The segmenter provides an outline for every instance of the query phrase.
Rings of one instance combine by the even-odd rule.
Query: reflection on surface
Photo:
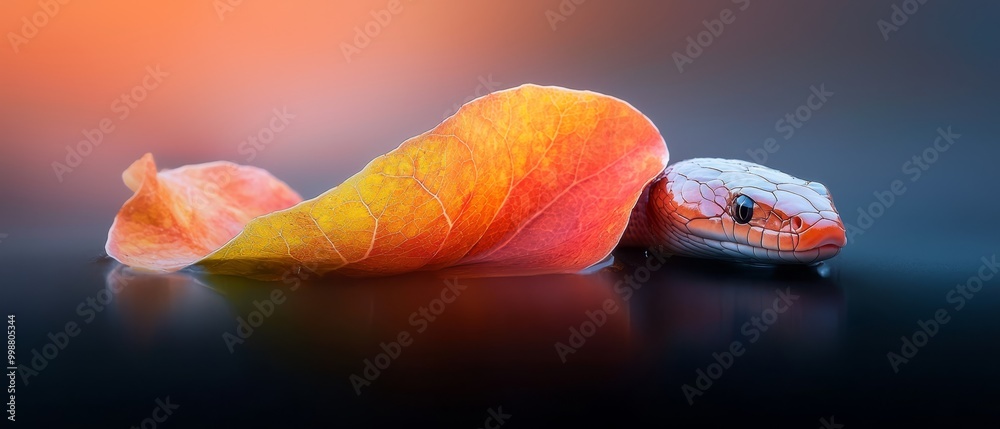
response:
[[[198,322],[228,311],[228,306],[219,294],[213,291],[194,276],[184,273],[155,274],[138,272],[116,263],[108,272],[106,278],[106,287],[113,297],[113,304],[122,322],[122,328],[140,343],[150,342],[155,334],[162,329],[184,327],[191,329],[198,329]]]
[[[668,259],[642,283],[647,256],[642,252],[618,253],[615,265],[590,274],[492,278],[449,278],[435,272],[371,279],[293,277],[284,282],[269,283],[224,276],[198,276],[186,273],[162,275],[137,274],[117,265],[107,276],[108,288],[116,292],[123,323],[140,337],[151,335],[159,327],[181,324],[219,331],[219,348],[251,350],[283,360],[292,359],[312,368],[360,371],[360,362],[381,352],[380,344],[396,341],[403,333],[413,341],[401,351],[407,357],[392,365],[420,368],[455,365],[498,368],[514,364],[541,367],[567,362],[613,367],[626,364],[633,354],[660,351],[706,355],[745,335],[740,327],[772,305],[778,289],[799,296],[765,335],[802,350],[823,351],[834,346],[843,311],[843,298],[825,266],[772,269],[737,266],[678,258]],[[571,344],[574,351],[559,353],[555,343]],[[600,315],[608,304],[618,310]],[[208,323],[208,313],[222,323]],[[590,320],[600,327],[584,326]]]
[[[600,309],[607,299],[622,305],[620,299],[609,286],[608,272],[589,275],[553,275],[512,278],[465,278],[441,277],[434,273],[418,273],[412,275],[370,279],[329,279],[297,285],[260,283],[243,279],[216,277],[210,279],[213,286],[225,293],[236,307],[236,313],[247,319],[260,308],[264,298],[279,288],[287,299],[260,326],[260,331],[268,334],[247,338],[247,346],[282,350],[287,353],[304,352],[299,356],[283,356],[320,365],[336,360],[352,367],[380,351],[380,343],[394,341],[402,334],[412,337],[412,344],[404,349],[406,365],[425,366],[459,365],[500,366],[515,362],[542,364],[560,361],[553,345],[557,340],[566,341],[571,326],[578,326],[587,319],[586,312]],[[618,360],[624,356],[619,351],[628,347],[629,320],[627,308],[609,316],[586,346],[597,352],[583,359]],[[287,335],[269,334],[278,331]]]
[[[653,274],[650,287],[642,289],[643,295],[632,303],[633,322],[637,328],[633,335],[642,335],[651,343],[658,342],[688,348],[722,349],[734,340],[765,336],[810,351],[820,352],[836,347],[837,330],[842,323],[844,299],[842,290],[836,283],[828,265],[760,267],[681,258],[674,258],[666,263],[663,269]],[[778,308],[787,310],[778,314],[772,325],[752,322],[761,319],[766,311],[773,308],[779,299]]]

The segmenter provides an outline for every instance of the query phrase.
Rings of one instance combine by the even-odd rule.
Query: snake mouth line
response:
[[[795,258],[805,263],[814,263],[829,259],[839,254],[842,246],[834,244],[825,244],[811,249],[792,251],[793,254],[795,254]]]
[[[677,236],[679,244],[676,249],[678,253],[698,256],[711,259],[718,259],[776,265],[793,264],[806,264],[818,262],[831,258],[837,255],[842,247],[838,243],[820,245],[809,249],[787,250],[782,250],[744,243],[717,240],[712,238],[682,235]]]

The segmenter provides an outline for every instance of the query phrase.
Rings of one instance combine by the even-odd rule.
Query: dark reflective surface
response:
[[[995,398],[997,324],[989,322],[998,294],[985,288],[909,361],[895,374],[885,355],[901,347],[900,335],[909,335],[939,307],[950,307],[944,296],[949,282],[916,272],[889,277],[865,270],[863,259],[849,253],[820,266],[774,269],[674,258],[662,262],[640,251],[619,251],[612,266],[587,275],[457,279],[432,273],[374,279],[310,279],[270,283],[227,277],[189,274],[143,275],[101,258],[65,265],[65,271],[37,269],[36,276],[9,286],[22,291],[18,319],[20,364],[32,366],[32,349],[42,352],[68,321],[78,324],[79,332],[18,391],[19,419],[43,426],[125,427],[139,424],[163,397],[180,406],[168,422],[171,427],[206,427],[241,424],[313,426],[323,422],[352,422],[352,426],[428,424],[439,427],[481,427],[491,408],[510,415],[509,428],[580,424],[616,427],[658,427],[668,421],[712,427],[733,422],[772,427],[815,427],[821,417],[835,415],[835,422],[861,427],[882,422],[988,421],[996,418]]]

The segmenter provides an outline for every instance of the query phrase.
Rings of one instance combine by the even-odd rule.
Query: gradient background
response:
[[[478,385],[444,388],[433,362],[483,335],[448,335],[406,365],[428,379],[385,381],[386,389],[356,400],[345,377],[399,328],[386,321],[366,339],[346,344],[297,344],[297,353],[345,355],[342,373],[317,364],[286,375],[287,356],[274,357],[263,339],[251,357],[185,360],[190,378],[172,376],[173,357],[220,351],[218,334],[233,324],[230,316],[213,312],[204,350],[186,336],[153,335],[209,316],[176,304],[156,306],[176,287],[195,295],[189,302],[205,303],[222,284],[191,286],[196,280],[180,275],[179,286],[151,286],[121,314],[166,314],[166,322],[151,322],[141,348],[119,330],[135,328],[128,317],[97,319],[79,349],[68,349],[48,376],[19,394],[27,424],[136,425],[160,391],[213,393],[187,401],[188,418],[163,425],[185,427],[230,421],[264,422],[254,408],[290,409],[303,420],[420,421],[475,427],[498,402],[519,404],[511,427],[601,420],[632,427],[681,420],[708,426],[725,420],[805,427],[830,414],[853,428],[875,420],[997,420],[995,363],[1000,328],[990,315],[1000,299],[992,282],[899,377],[891,373],[883,355],[944,303],[944,294],[998,250],[997,135],[1000,3],[928,1],[885,42],[875,23],[890,16],[892,1],[751,1],[744,12],[730,1],[583,2],[553,29],[544,14],[561,6],[556,0],[479,2],[403,0],[401,12],[349,62],[341,50],[387,1],[242,2],[221,18],[211,0],[192,2],[73,1],[65,5],[16,53],[7,39],[43,8],[35,1],[4,1],[0,10],[0,137],[0,265],[4,311],[20,315],[20,356],[46,343],[45,334],[76,318],[74,306],[111,281],[116,266],[100,258],[109,225],[128,193],[119,174],[142,153],[153,152],[161,169],[220,159],[248,163],[238,145],[267,125],[276,107],[296,116],[253,161],[309,198],[329,189],[405,139],[430,129],[488,79],[505,89],[528,82],[594,90],[627,100],[651,118],[668,141],[673,161],[704,155],[744,159],[772,136],[782,145],[764,164],[828,185],[846,222],[856,224],[858,207],[867,207],[895,179],[907,179],[901,164],[932,145],[938,127],[950,127],[962,137],[869,228],[828,265],[822,280],[799,275],[774,281],[817,291],[822,317],[827,328],[798,320],[805,335],[775,338],[725,387],[713,388],[701,406],[688,407],[678,389],[728,341],[677,341],[735,329],[770,297],[773,283],[739,288],[745,273],[717,277],[711,265],[689,275],[657,273],[663,289],[635,305],[621,329],[624,342],[592,347],[597,360],[550,379],[552,368],[514,364],[552,358],[550,337],[540,336],[544,357],[519,359],[523,335],[541,328],[507,326],[512,313],[550,327],[557,340],[590,304],[570,305],[560,297],[581,293],[572,277],[521,282],[541,285],[534,299],[570,308],[522,308],[528,298],[486,286],[481,297],[459,305],[476,315],[495,298],[512,306],[489,321],[504,333],[511,355],[479,366],[469,363],[488,355],[469,356],[463,375]],[[342,290],[311,289],[319,302],[336,299],[338,308],[397,299],[402,327],[411,308],[435,295],[441,284],[416,278],[396,280],[412,288],[373,287],[378,298],[344,298]],[[690,327],[700,313],[663,322],[664,313],[700,295],[710,309],[722,295],[752,309],[717,319],[686,337],[663,326]],[[725,8],[737,10],[735,21],[680,74],[671,57]],[[58,180],[51,166],[106,117],[117,127],[73,172]],[[805,102],[812,86],[822,84],[835,95],[787,141],[775,129],[775,122]],[[149,65],[170,74],[122,121],[110,103],[141,82]],[[230,293],[219,307],[240,315],[259,296]],[[600,358],[624,347],[632,353],[610,365]],[[305,316],[282,333],[321,326]],[[212,396],[239,397],[213,413]],[[597,297],[609,296],[608,282],[594,280]],[[492,372],[535,382],[506,384]],[[818,341],[825,360],[814,361],[810,345]],[[402,406],[410,415],[385,415]],[[106,402],[93,399],[97,384]],[[592,384],[577,381],[602,373]],[[269,414],[278,425],[289,417]],[[361,319],[380,320],[375,310]],[[162,381],[173,389],[151,389]]]

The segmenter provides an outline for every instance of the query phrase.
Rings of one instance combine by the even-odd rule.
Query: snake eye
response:
[[[753,216],[754,202],[751,198],[745,195],[740,195],[734,200],[732,211],[734,220],[739,224],[745,224],[749,222]]]

